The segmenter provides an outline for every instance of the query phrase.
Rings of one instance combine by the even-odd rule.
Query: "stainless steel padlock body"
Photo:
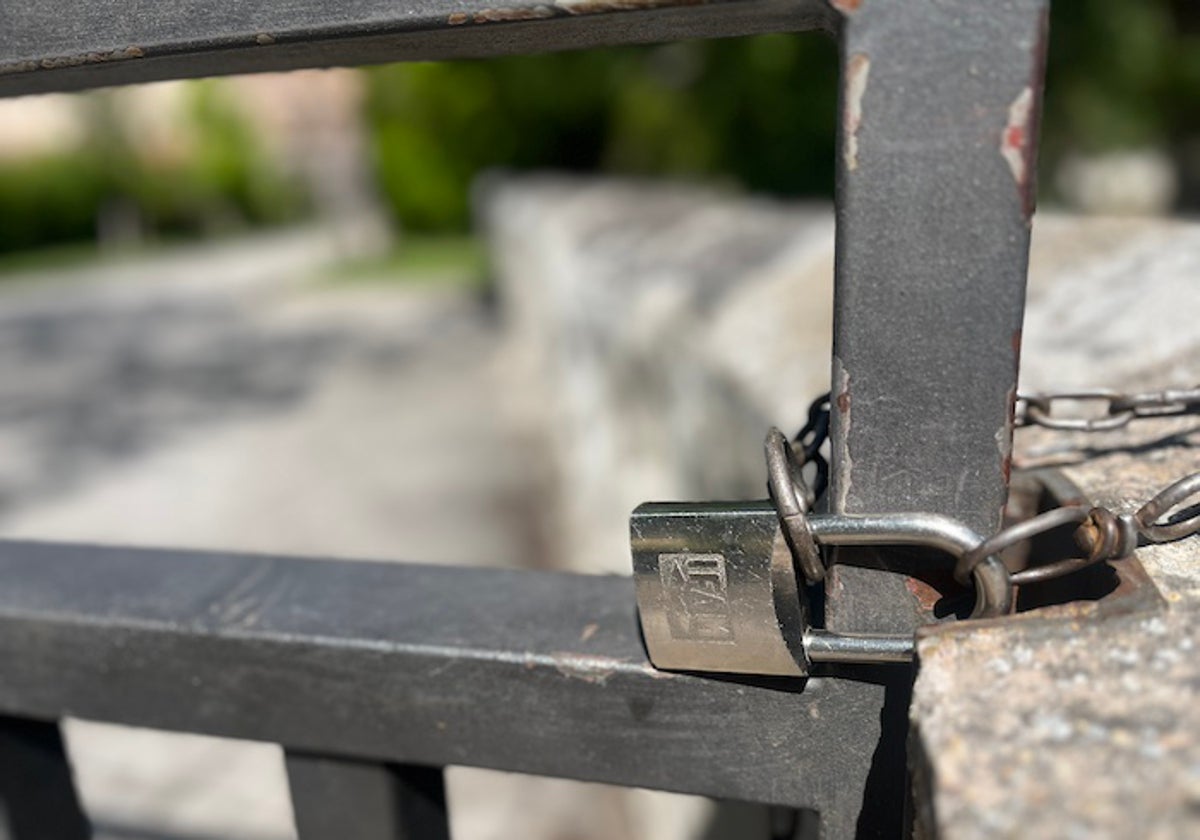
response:
[[[630,519],[635,582],[643,632],[652,663],[663,669],[802,676],[808,672],[804,635],[807,622],[805,592],[798,584],[793,558],[782,532],[777,511],[770,502],[735,503],[646,503],[637,508]]]

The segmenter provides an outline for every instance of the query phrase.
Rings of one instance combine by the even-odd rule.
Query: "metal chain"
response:
[[[1062,506],[1001,530],[962,556],[953,571],[958,582],[969,586],[976,566],[1010,547],[1066,525],[1075,525],[1074,540],[1085,556],[1068,558],[1008,574],[1011,586],[1020,586],[1064,576],[1097,563],[1129,556],[1138,545],[1172,542],[1200,533],[1200,471],[1181,478],[1157,493],[1133,514],[1120,514],[1103,507]],[[1107,431],[1125,426],[1134,419],[1200,414],[1200,387],[1138,394],[1123,394],[1108,390],[1022,395],[1017,398],[1016,425],[1075,431]],[[776,429],[767,438],[767,457],[772,495],[786,526],[823,494],[828,481],[828,463],[821,450],[829,435],[830,394],[826,393],[811,403],[806,423],[790,444]],[[1106,414],[1100,416],[1067,418],[1053,416],[1053,404],[1060,401],[1103,402]],[[825,577],[815,546],[806,545],[797,553],[803,557],[802,569],[811,584]],[[805,479],[802,470],[810,462],[817,469],[812,487]],[[791,532],[798,529],[786,528],[794,549],[800,549]]]
[[[1093,432],[1120,429],[1136,419],[1200,414],[1200,385],[1187,389],[1170,389],[1153,392],[1130,394],[1105,389],[1017,395],[1015,411],[1015,425],[1020,426],[1034,425],[1056,430]],[[1102,413],[1086,416],[1063,417],[1054,415],[1054,405],[1061,402],[1092,403],[1103,409]]]

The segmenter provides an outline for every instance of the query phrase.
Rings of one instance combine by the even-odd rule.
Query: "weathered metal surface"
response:
[[[909,688],[891,672],[863,669],[838,678],[786,682],[708,678],[656,671],[647,662],[637,626],[632,580],[620,578],[8,542],[0,545],[0,713],[47,718],[64,716],[275,742],[293,751],[422,765],[461,764],[819,809],[829,837],[850,836],[854,826],[895,826],[896,802],[874,792],[892,787],[903,739],[880,740],[881,721],[903,721]]]
[[[998,528],[1006,493],[1030,222],[1035,191],[1035,154],[1046,32],[1046,1],[1026,0],[1000,4],[966,0],[897,2],[833,2],[843,14],[840,149],[838,186],[830,506],[835,511],[929,511],[954,516],[984,534]],[[930,620],[938,593],[927,581],[856,566],[885,566],[879,554],[840,552],[827,580],[827,624],[836,631],[903,631]],[[894,568],[907,568],[909,557],[893,556]]]
[[[443,775],[441,768],[366,762],[293,752],[287,752],[286,764],[298,838],[304,840],[450,840]]]
[[[238,0],[215,0],[201,4],[173,2],[148,6],[127,0],[81,3],[66,0],[0,6],[0,95],[66,90],[160,79],[407,60],[452,59],[608,45],[832,27],[834,17],[821,0],[520,0],[501,6],[494,0],[291,0],[285,3],[245,3]]]
[[[71,769],[57,721],[0,717],[0,836],[8,840],[41,840],[52,837],[56,840],[86,840],[91,837],[91,827],[81,808],[74,786]]]

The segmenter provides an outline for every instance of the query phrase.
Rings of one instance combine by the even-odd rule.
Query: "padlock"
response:
[[[783,536],[777,512],[769,502],[756,503],[642,504],[631,516],[631,534],[635,581],[643,633],[652,663],[663,669],[804,676],[809,671],[803,636],[807,623],[805,590],[798,583],[791,552]]]
[[[781,525],[781,512],[771,500],[755,502],[649,503],[637,507],[631,518],[631,537],[636,593],[644,639],[652,664],[663,669],[805,677],[815,662],[864,663],[902,662],[912,659],[912,636],[835,634],[810,626],[805,587]],[[957,520],[935,514],[903,513],[870,515],[789,513],[788,528],[804,527],[812,550],[831,545],[924,545],[959,558],[983,544],[983,538]],[[1010,611],[1012,594],[1007,572],[996,557],[988,557],[972,569],[976,592],[975,617],[1002,615]]]

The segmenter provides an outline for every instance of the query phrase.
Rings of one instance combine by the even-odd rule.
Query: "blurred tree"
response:
[[[371,70],[368,116],[374,131],[374,153],[383,186],[397,217],[414,229],[465,228],[468,218],[468,188],[475,173],[488,166],[713,178],[774,194],[827,196],[832,193],[836,91],[836,46],[821,36],[769,35],[759,37],[450,64],[391,66]],[[1185,0],[1062,0],[1053,4],[1042,162],[1051,171],[1068,154],[1151,147],[1169,151],[1186,174],[1193,167],[1200,183],[1200,1]]]
[[[141,153],[122,120],[116,92],[106,90],[85,95],[78,101],[88,127],[86,144],[75,150],[0,162],[0,253],[110,237],[120,241],[145,235],[188,236],[207,234],[215,229],[277,223],[297,218],[305,209],[304,195],[264,155],[248,122],[223,95],[219,80],[192,83],[184,115],[194,140],[191,153],[175,159],[156,159]]]
[[[379,182],[398,220],[411,229],[445,231],[467,228],[469,184],[483,168],[548,169],[713,179],[776,195],[831,195],[836,109],[836,44],[820,35],[771,35],[758,37],[456,63],[385,66],[369,70],[366,110]],[[112,93],[89,94],[91,140],[75,152],[59,151],[29,160],[0,161],[0,252],[95,237],[97,218],[132,218],[149,234],[191,235],[239,225],[283,222],[304,212],[304,200],[256,141],[254,132],[215,80],[193,84],[186,116],[195,138],[189,155],[159,158],[141,155],[113,110]],[[1200,208],[1200,0],[1060,0],[1053,4],[1042,154],[1043,171],[1053,172],[1068,155],[1150,147],[1167,152],[1183,175],[1185,207]]]
[[[497,166],[518,170],[535,168],[724,179],[755,189],[788,194],[831,192],[836,100],[836,46],[826,38],[776,36],[443,64],[397,65],[372,69],[367,107],[374,134],[374,154],[384,190],[403,225],[420,230],[465,228],[469,220],[468,193],[471,180],[483,168]]]
[[[1051,169],[1072,151],[1086,154],[1143,147],[1155,147],[1172,154],[1185,179],[1200,179],[1200,4],[1194,0],[1077,0],[1052,3],[1051,32],[1042,138],[1042,163]],[[1194,188],[1183,196],[1185,206],[1200,206],[1200,197]]]

